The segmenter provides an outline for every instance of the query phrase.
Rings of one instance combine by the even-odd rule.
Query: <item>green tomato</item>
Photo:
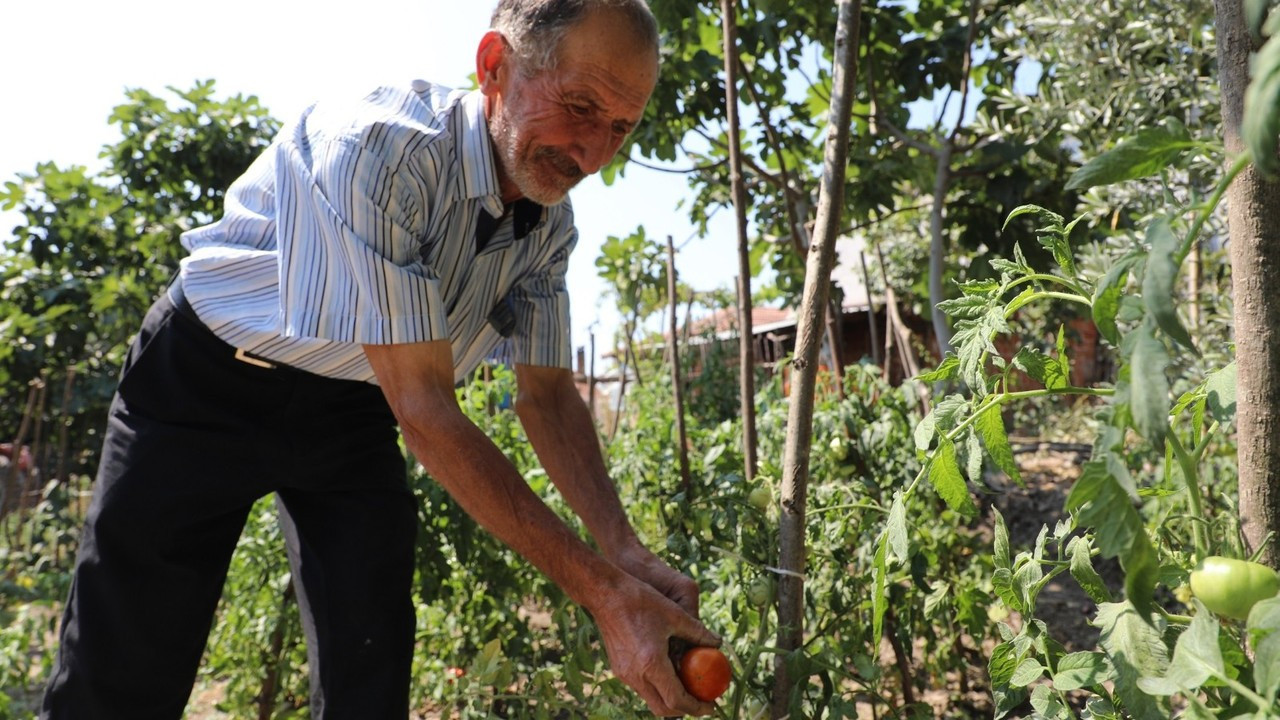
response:
[[[1280,589],[1280,576],[1270,567],[1254,562],[1217,556],[1209,556],[1190,574],[1190,586],[1193,594],[1211,611],[1237,620],[1247,620],[1249,612],[1257,601],[1274,597]]]
[[[843,435],[836,435],[829,441],[829,447],[837,461],[847,459],[848,451],[847,443]]]
[[[748,600],[753,606],[760,607],[765,606],[771,602],[774,596],[774,584],[773,579],[765,575],[762,575],[753,580],[748,587],[747,594]]]
[[[766,511],[773,501],[772,494],[768,487],[762,485],[758,485],[750,491],[747,500],[749,504],[759,510]]]

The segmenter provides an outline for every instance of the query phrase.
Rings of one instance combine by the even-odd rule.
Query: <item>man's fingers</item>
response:
[[[674,667],[667,663],[666,667],[652,672],[647,684],[657,692],[665,708],[656,711],[651,703],[649,708],[661,716],[681,715],[704,716],[714,713],[714,704],[699,701],[689,694],[676,674]]]
[[[722,641],[719,636],[713,633],[694,617],[686,615],[678,621],[673,629],[673,635],[688,642],[692,645],[701,646],[719,647]]]

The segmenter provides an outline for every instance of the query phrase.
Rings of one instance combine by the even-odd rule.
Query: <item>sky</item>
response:
[[[0,42],[12,64],[0,79],[0,184],[46,161],[99,169],[98,152],[120,136],[106,121],[113,107],[124,101],[126,89],[139,88],[163,95],[166,86],[190,89],[197,80],[214,79],[217,98],[238,94],[255,95],[277,120],[289,121],[316,99],[332,96],[361,96],[380,85],[423,79],[450,86],[467,86],[474,69],[475,48],[497,0],[222,0],[196,3],[165,0],[21,0],[4,8]],[[737,269],[736,230],[729,212],[714,216],[707,238],[694,238],[695,229],[676,205],[689,191],[683,176],[631,166],[611,187],[591,176],[571,193],[580,236],[569,270],[573,345],[586,347],[594,330],[599,358],[618,326],[618,316],[593,265],[607,236],[626,236],[643,224],[650,238],[672,237],[679,248],[677,266],[681,279],[699,291],[731,286]],[[0,238],[9,238],[20,215],[0,212]]]

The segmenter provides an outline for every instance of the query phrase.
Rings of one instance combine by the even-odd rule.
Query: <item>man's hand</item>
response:
[[[616,553],[611,559],[619,568],[650,586],[682,608],[694,618],[698,618],[698,602],[699,588],[694,580],[670,567],[640,543],[632,543]]]
[[[614,674],[639,694],[654,714],[663,717],[683,715],[704,716],[713,713],[715,705],[697,700],[686,691],[678,677],[668,652],[670,639],[676,637],[694,645],[719,646],[720,640],[684,609],[660,594],[647,583],[632,580],[621,584],[591,610],[602,636]],[[681,576],[668,568],[669,573]]]

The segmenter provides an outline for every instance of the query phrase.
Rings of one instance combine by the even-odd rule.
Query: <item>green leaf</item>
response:
[[[966,467],[965,472],[970,481],[977,483],[982,482],[983,459],[982,445],[975,428],[971,424],[966,435],[965,445]]]
[[[995,335],[1007,331],[1008,327],[1003,308],[991,305],[981,317],[958,321],[952,340],[960,362],[960,377],[977,397],[983,397],[987,391],[985,380],[985,355],[999,353],[990,339]]]
[[[1092,565],[1091,552],[1091,544],[1086,536],[1077,536],[1072,539],[1068,545],[1067,551],[1070,558],[1070,572],[1082,588],[1094,602],[1099,604],[1111,601],[1110,592],[1105,583]]]
[[[1030,613],[1034,612],[1039,589],[1038,585],[1043,578],[1043,570],[1039,561],[1032,559],[1025,559],[1014,571],[1012,578],[1013,591],[1020,595],[1024,612]]]
[[[1118,556],[1125,574],[1124,584],[1127,598],[1139,612],[1147,612],[1151,607],[1155,589],[1159,576],[1159,561],[1146,533],[1139,520],[1135,529],[1133,540],[1127,550]]]
[[[884,616],[887,608],[886,553],[888,545],[888,532],[882,534],[879,540],[873,563],[874,573],[874,587],[872,596],[873,630],[872,637],[878,638],[882,637]]]
[[[1270,30],[1271,26],[1280,27],[1280,11],[1275,11],[1268,23],[1268,29],[1274,33],[1250,60],[1251,80],[1245,92],[1243,116],[1241,120],[1241,136],[1251,155],[1253,161],[1262,173],[1273,178],[1280,174],[1280,114],[1275,111],[1280,105],[1280,31]]]
[[[1196,690],[1212,677],[1224,676],[1225,669],[1218,641],[1219,626],[1215,617],[1197,600],[1193,600],[1196,612],[1189,626],[1178,638],[1172,659],[1166,672],[1159,676],[1147,676],[1138,680],[1138,687],[1149,694],[1166,696]]]
[[[1149,317],[1137,331],[1129,364],[1132,369],[1130,380],[1130,405],[1135,428],[1143,438],[1157,447],[1161,445],[1168,430],[1169,398],[1169,382],[1165,372],[1169,359],[1164,345],[1155,336],[1153,323]]]
[[[1113,345],[1118,346],[1120,342],[1119,330],[1115,321],[1120,308],[1120,304],[1131,269],[1146,257],[1146,253],[1142,251],[1131,251],[1111,266],[1095,287],[1092,299],[1092,317],[1102,336]]]
[[[1002,226],[1002,230],[1007,229],[1009,222],[1015,218],[1023,215],[1032,214],[1049,218],[1051,222],[1061,225],[1064,217],[1038,205],[1028,204],[1017,207],[1010,212]],[[1025,260],[1019,259],[1020,263],[1025,265]]]
[[[1264,22],[1267,18],[1268,10],[1271,0],[1244,0],[1243,4],[1247,27],[1255,38],[1261,37]]]
[[[1027,611],[1021,595],[1015,590],[1012,569],[1007,567],[1000,567],[993,572],[991,580],[993,589],[1005,604],[1011,609],[1021,613]]]
[[[916,378],[921,382],[930,384],[947,380],[957,377],[959,366],[959,360],[955,355],[949,354],[947,356],[937,368],[933,370],[922,373]]]
[[[954,444],[944,436],[940,436],[938,446],[929,465],[928,479],[938,494],[951,509],[967,517],[976,514],[976,508],[957,463]]]
[[[937,422],[937,407],[935,405],[915,427],[913,433],[913,437],[916,449],[919,453],[927,452],[932,443],[937,430],[936,424]]]
[[[1003,472],[1019,485],[1023,485],[1023,481],[1007,436],[999,404],[992,404],[978,415],[975,421],[975,428],[980,437],[988,455],[999,470]]]
[[[1017,666],[1014,670],[1009,680],[1009,685],[1013,687],[1025,687],[1040,678],[1044,673],[1045,669],[1038,659],[1034,658],[1024,658]]]
[[[1028,347],[1022,347],[1013,359],[1013,366],[1022,371],[1049,390],[1061,389],[1069,386],[1069,379],[1062,371],[1061,363],[1054,358],[1038,350]]]
[[[1119,696],[1130,716],[1138,720],[1167,720],[1172,716],[1167,699],[1151,697],[1137,687],[1138,678],[1163,675],[1168,665],[1168,651],[1163,640],[1164,621],[1158,617],[1145,618],[1138,613],[1130,602],[1100,604],[1092,624],[1100,629],[1099,644],[1115,669],[1115,694]]]
[[[1152,176],[1169,167],[1186,151],[1196,146],[1185,127],[1176,119],[1170,118],[1163,127],[1147,128],[1138,132],[1133,138],[1122,142],[1110,150],[1092,159],[1072,174],[1065,187],[1069,190],[1079,190]]]
[[[1147,260],[1142,287],[1143,300],[1150,316],[1154,317],[1159,327],[1175,341],[1198,354],[1193,342],[1177,314],[1178,301],[1175,296],[1175,286],[1182,261],[1178,240],[1174,235],[1168,218],[1161,217],[1154,220],[1148,228],[1147,239],[1151,247]]]
[[[886,531],[889,545],[894,555],[900,562],[907,563],[909,559],[909,549],[905,505],[902,499],[902,495],[900,491],[895,494],[890,509]]]
[[[1280,626],[1280,597],[1260,601],[1251,609],[1248,620],[1248,626],[1255,651],[1254,671],[1256,690],[1266,698],[1273,701],[1280,690],[1280,632],[1275,632]]]
[[[1015,671],[1022,661],[1024,652],[1020,652],[1016,641],[1009,641],[1000,644],[993,649],[988,663],[988,672],[993,686],[1005,686],[1009,684]]]
[[[1234,420],[1236,411],[1237,362],[1233,361],[1227,365],[1209,374],[1205,383],[1206,402],[1207,408],[1214,419],[1225,425]]]
[[[994,532],[993,549],[994,561],[996,568],[1011,569],[1009,537],[1007,526],[999,509],[993,506],[992,510],[994,514]]]
[[[1056,671],[1051,676],[1055,688],[1060,691],[1067,691],[1100,685],[1105,680],[1109,679],[1110,667],[1105,655],[1100,652],[1074,652],[1063,657],[1059,660]]]
[[[1127,554],[1140,533],[1144,532],[1142,521],[1124,487],[1113,475],[1105,461],[1093,460],[1084,464],[1080,478],[1076,482],[1068,496],[1067,510],[1076,512],[1079,524],[1094,529],[1099,550],[1103,557],[1114,557]]]
[[[1039,685],[1032,689],[1030,700],[1032,706],[1036,713],[1036,717],[1045,720],[1068,720],[1073,717],[1071,713],[1049,686],[1045,685]]]

